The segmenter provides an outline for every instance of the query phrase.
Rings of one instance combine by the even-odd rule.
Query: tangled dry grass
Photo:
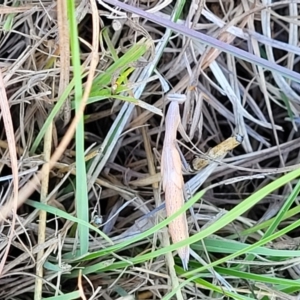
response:
[[[186,101],[181,107],[182,130],[178,136],[178,144],[186,163],[185,183],[189,198],[202,188],[213,186],[192,208],[188,214],[189,231],[191,236],[208,227],[241,203],[246,198],[288,172],[299,168],[299,133],[300,83],[287,79],[282,75],[205,45],[200,41],[170,31],[162,26],[127,13],[107,3],[84,0],[76,2],[76,21],[78,25],[81,69],[84,88],[92,87],[84,113],[84,147],[87,172],[88,218],[91,227],[101,228],[101,232],[89,231],[88,251],[102,254],[84,259],[71,257],[81,248],[77,230],[78,204],[75,200],[76,191],[84,186],[76,186],[75,176],[80,176],[76,162],[77,140],[72,133],[66,148],[49,170],[45,168],[38,174],[69,131],[69,127],[75,116],[76,85],[69,85],[77,70],[71,63],[70,43],[74,43],[69,32],[67,6],[58,1],[13,1],[1,4],[0,60],[1,72],[0,175],[2,216],[0,245],[1,253],[0,299],[36,299],[63,296],[67,299],[161,299],[187,279],[176,256],[175,261],[171,251],[151,256],[152,251],[169,247],[168,231],[164,228],[145,238],[107,252],[111,244],[120,245],[150,229],[163,219],[163,214],[152,212],[164,202],[160,184],[160,158],[164,137],[163,116],[167,108],[166,94],[186,94]],[[299,73],[299,3],[295,1],[192,1],[186,1],[177,23],[200,32]],[[295,229],[266,246],[279,250],[295,250],[295,256],[290,251],[283,263],[264,257],[241,257],[213,270],[209,269],[176,291],[176,299],[297,299],[300,286],[296,284],[300,274],[297,248],[299,229]],[[272,191],[259,202],[214,233],[214,237],[206,241],[200,240],[190,247],[200,256],[191,262],[191,269],[216,261],[231,252],[219,253],[213,245],[216,235],[222,242],[237,241],[246,244],[254,244],[261,239],[270,219],[277,215],[294,188],[292,181],[283,187]],[[243,136],[243,143],[223,153],[203,171],[192,169],[194,157],[207,158],[208,150],[237,134]],[[179,8],[171,1],[142,1],[131,4],[167,20]],[[284,228],[298,221],[297,193],[290,207],[276,228]],[[135,45],[146,50],[134,61],[110,71],[111,67]],[[230,269],[237,265],[244,266],[238,270],[274,278],[273,286],[260,278],[242,279],[242,275],[226,273],[222,266]],[[95,86],[88,77],[94,65],[95,36],[98,61],[93,79],[109,73],[105,86]],[[295,285],[279,289],[277,279],[295,280]],[[57,102],[64,96],[63,106],[49,119]],[[13,177],[17,169],[19,192],[17,200]],[[11,143],[14,139],[17,164],[12,160]],[[36,141],[45,123],[49,124],[40,142]],[[16,214],[11,204],[20,201]],[[5,116],[12,120],[12,127],[7,125]],[[97,92],[100,88],[106,93],[102,98]],[[49,207],[46,214],[40,202]],[[95,28],[95,15],[100,26]],[[130,103],[133,97],[140,101]]]

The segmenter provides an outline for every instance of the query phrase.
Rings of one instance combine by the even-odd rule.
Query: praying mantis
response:
[[[161,159],[161,166],[162,184],[165,195],[165,200],[167,216],[168,217],[172,215],[180,209],[184,204],[184,183],[181,166],[181,158],[176,143],[177,130],[181,120],[180,116],[179,105],[185,101],[185,97],[174,97],[174,94],[170,99],[171,101],[165,119],[165,135]],[[189,236],[186,214],[184,212],[169,223],[169,233],[174,244],[188,238]],[[223,157],[226,153],[242,143],[244,137],[237,135],[227,139],[220,144],[208,151],[207,155],[213,160]],[[189,244],[178,249],[178,254],[181,259],[183,267],[186,271],[188,268],[190,252]],[[209,164],[209,160],[201,158],[195,158],[192,163],[194,170],[200,170]]]
[[[161,169],[163,188],[165,195],[166,208],[167,216],[169,217],[181,208],[184,204],[184,196],[183,192],[184,184],[182,172],[180,155],[176,147],[176,141],[177,129],[180,123],[179,102],[178,100],[173,100],[170,104],[165,120],[165,136],[162,153],[161,164]],[[186,215],[184,212],[169,223],[169,230],[173,243],[181,241],[189,237]],[[187,269],[189,258],[189,246],[185,246],[178,249],[178,254],[182,261],[184,269]]]

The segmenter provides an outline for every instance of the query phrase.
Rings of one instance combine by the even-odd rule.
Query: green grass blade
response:
[[[294,115],[291,108],[290,104],[290,100],[288,98],[284,93],[280,92],[281,97],[286,107],[288,115],[291,121],[293,121],[294,117]]]
[[[270,236],[277,228],[279,224],[280,224],[284,217],[287,212],[296,199],[300,191],[300,182],[298,179],[298,181],[292,192],[284,203],[284,204],[275,218],[271,225],[267,230],[264,236],[264,238]]]
[[[47,212],[73,222],[77,223],[82,226],[84,226],[96,232],[110,244],[114,244],[112,240],[110,238],[97,228],[88,222],[73,216],[64,211],[52,206],[38,202],[31,200],[28,199],[25,203],[37,209],[47,211]]]
[[[75,84],[75,78],[73,78],[65,90],[60,97],[56,104],[47,118],[45,122],[34,141],[30,150],[30,154],[33,155],[36,151],[41,141],[45,134],[45,133],[57,114],[58,114],[62,107],[65,101],[72,90]]]
[[[275,217],[260,224],[254,226],[250,228],[246,229],[242,231],[237,234],[233,234],[227,237],[227,238],[234,239],[251,234],[269,227],[272,223],[274,221]],[[288,211],[284,216],[282,220],[286,220],[300,213],[300,206],[296,206]]]
[[[294,280],[282,278],[277,278],[269,276],[259,275],[249,272],[243,272],[235,270],[229,268],[215,267],[215,270],[219,273],[226,276],[233,276],[237,278],[241,278],[245,280],[250,280],[265,283],[267,284],[280,285],[291,287],[300,287],[300,284],[299,280],[298,282]]]
[[[82,296],[81,295],[80,291],[76,291],[72,292],[62,295],[50,297],[43,298],[43,299],[48,300],[69,300],[78,299]]]
[[[89,218],[88,196],[87,189],[86,166],[84,156],[84,119],[82,115],[76,129],[75,139],[76,143],[76,186],[75,201],[77,217],[83,221],[88,222]],[[68,0],[68,14],[70,30],[70,40],[73,69],[75,84],[75,110],[77,114],[83,96],[81,74],[80,55],[78,35],[75,7],[75,2],[72,0]],[[80,246],[80,252],[82,255],[88,252],[89,242],[89,227],[78,224],[78,230]]]
[[[102,39],[103,38],[107,45],[108,49],[108,54],[109,52],[114,62],[116,62],[119,58],[115,49],[115,48],[112,43],[110,37],[109,39],[108,30],[107,28],[104,28],[101,33],[103,34],[99,37]]]
[[[190,282],[193,282],[198,284],[204,287],[209,291],[213,291],[221,295],[224,295],[231,298],[228,299],[241,300],[252,300],[254,299],[245,296],[239,295],[235,293],[228,291],[209,282],[203,279],[198,278],[198,275],[194,276],[191,276],[186,280],[181,283],[177,288],[173,290],[161,299],[165,300],[174,299],[172,298],[176,293],[176,291],[181,289]]]
[[[219,239],[214,239],[209,237],[204,239],[204,245],[208,252],[217,253],[230,254],[235,253],[238,251],[248,251],[248,253],[257,255],[275,257],[291,257],[300,256],[300,250],[289,250],[289,251],[273,249],[265,247],[257,247],[250,250],[245,250],[252,245],[236,241],[232,241]],[[201,242],[193,244],[192,248],[197,251],[204,251],[204,246]]]

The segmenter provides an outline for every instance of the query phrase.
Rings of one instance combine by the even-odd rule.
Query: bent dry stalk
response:
[[[197,157],[193,160],[192,164],[194,171],[198,171],[209,165],[211,161],[214,161],[220,159],[218,158],[224,157],[227,153],[235,148],[240,145],[243,141],[243,136],[239,134],[235,134],[235,135],[225,140],[216,146],[209,150],[206,154],[208,156],[208,160],[207,158],[201,158]]]
[[[176,147],[176,135],[178,126],[180,122],[179,105],[179,100],[172,100],[169,107],[165,120],[165,137],[163,145],[161,165],[161,169],[163,185],[163,189],[165,193],[166,212],[168,217],[172,215],[180,209],[184,204],[184,193],[183,195],[184,184],[181,166],[181,161],[179,153]],[[169,225],[169,232],[173,242],[174,243],[187,239],[189,236],[186,216],[185,212],[174,219]],[[185,246],[178,249],[178,254],[182,261],[184,269],[187,271],[190,252],[189,246]]]

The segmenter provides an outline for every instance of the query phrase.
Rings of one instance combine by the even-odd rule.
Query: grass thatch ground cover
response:
[[[299,236],[299,135],[298,131],[300,107],[299,40],[299,3],[295,1],[194,1],[186,0],[119,3],[115,0],[47,1],[12,1],[1,1],[0,68],[0,172],[1,226],[0,299],[300,299]],[[161,186],[161,156],[165,133],[164,119],[171,97],[186,99],[180,106],[181,123],[177,136],[184,175],[186,204],[175,215],[165,218],[164,193]],[[190,238],[171,244],[167,226],[174,218],[186,211]],[[190,244],[191,252],[188,270],[184,270],[175,249]]]

